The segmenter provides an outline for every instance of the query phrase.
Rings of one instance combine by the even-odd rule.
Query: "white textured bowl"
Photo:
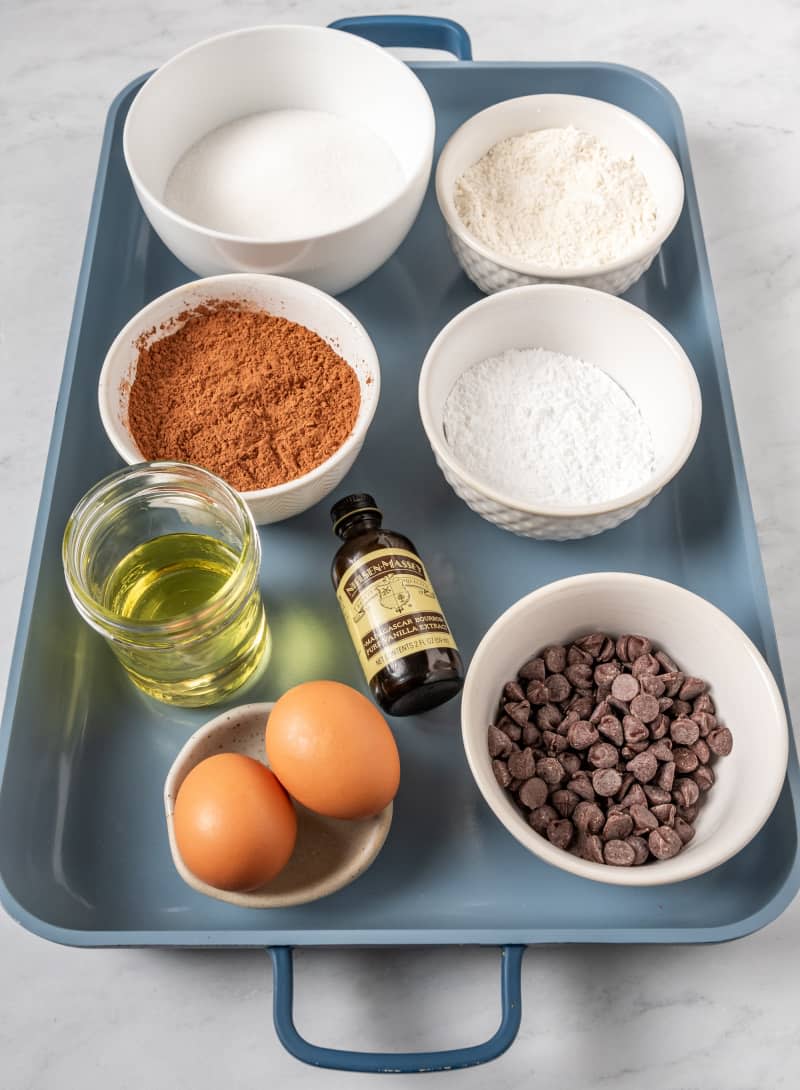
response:
[[[221,752],[235,752],[255,759],[268,766],[265,754],[265,728],[273,703],[253,703],[235,708],[216,717],[191,736],[176,758],[165,781],[164,800],[168,835],[174,864],[179,874],[190,887],[208,896],[246,908],[282,908],[316,901],[343,888],[365,872],[380,852],[390,829],[393,812],[393,803],[373,817],[356,821],[329,818],[314,812],[294,801],[298,822],[297,840],[294,852],[284,869],[271,881],[257,890],[246,892],[224,891],[211,886],[196,877],[184,863],[176,841],[173,820],[175,803],[181,784],[192,769],[203,760]]]
[[[263,26],[225,34],[199,43],[166,62],[142,87],[128,112],[123,135],[124,156],[138,197],[150,224],[171,251],[200,277],[234,271],[285,274],[336,294],[360,282],[386,261],[402,242],[419,211],[430,175],[435,127],[433,108],[424,87],[407,65],[374,44],[342,31],[309,26]],[[194,143],[221,125],[261,111],[287,108],[321,110],[364,123],[387,142],[401,165],[404,181],[372,214],[326,234],[296,238],[263,238],[225,234],[188,220],[169,209],[162,200],[171,170]]]
[[[275,487],[241,493],[258,524],[277,522],[299,514],[323,499],[340,483],[358,456],[377,406],[380,390],[380,369],[375,349],[363,326],[346,307],[328,295],[297,280],[258,274],[232,274],[193,282],[168,292],[145,307],[123,328],[108,351],[100,375],[98,397],[101,418],[110,441],[128,465],[146,461],[133,439],[128,428],[128,404],[131,385],[135,377],[139,337],[151,331],[157,340],[160,324],[205,301],[220,299],[241,301],[305,326],[323,337],[355,371],[360,384],[361,402],[354,429],[339,449],[327,460],[303,476]]]
[[[465,309],[447,324],[433,342],[425,358],[419,379],[419,404],[422,422],[439,466],[455,492],[480,516],[522,536],[553,540],[579,539],[613,528],[647,505],[683,466],[694,446],[701,419],[701,395],[693,367],[675,338],[643,310],[603,292],[567,285],[546,284],[516,288],[487,297]],[[604,369],[634,399],[651,430],[655,449],[655,472],[642,486],[609,502],[581,506],[529,506],[508,495],[502,495],[467,472],[457,461],[446,440],[442,424],[445,403],[458,377],[472,364],[514,348],[538,347],[576,357]]]
[[[675,882],[697,876],[725,862],[749,843],[772,813],[784,781],[788,756],[788,725],[782,701],[771,671],[753,644],[734,622],[709,602],[674,584],[636,574],[600,573],[574,577],[551,583],[521,599],[502,614],[483,637],[469,666],[462,697],[462,736],[468,762],[480,792],[496,816],[515,838],[541,860],[579,876],[616,885],[649,886]],[[588,862],[555,847],[531,828],[514,802],[494,779],[487,747],[487,727],[494,719],[503,686],[529,658],[549,644],[564,643],[595,630],[617,636],[628,632],[645,634],[692,674],[707,680],[720,720],[732,730],[734,742],[731,754],[714,762],[716,782],[705,797],[695,824],[695,838],[673,859],[627,868]]]
[[[436,194],[454,252],[467,275],[484,292],[491,293],[517,286],[552,281],[594,288],[617,295],[625,291],[647,270],[676,224],[683,206],[684,190],[681,170],[669,147],[651,128],[633,114],[598,99],[564,94],[537,94],[503,101],[474,115],[451,136],[439,158],[436,173]],[[653,194],[657,209],[656,229],[652,236],[615,262],[564,269],[550,268],[513,259],[486,246],[465,227],[456,209],[454,197],[456,180],[500,140],[527,132],[572,126],[589,133],[603,141],[616,156],[627,157],[633,155]]]

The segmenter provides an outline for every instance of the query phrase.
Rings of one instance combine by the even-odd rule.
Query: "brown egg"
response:
[[[399,756],[394,738],[383,716],[365,696],[343,684],[331,681],[315,681],[301,684],[286,692],[276,703],[268,719],[266,730],[266,751],[270,766],[289,793],[310,809],[331,817],[358,819],[375,815],[387,806],[397,793],[400,771]]]
[[[217,889],[243,891],[256,889],[273,879],[287,863],[294,849],[297,830],[297,819],[291,800],[273,773],[257,760],[236,753],[221,753],[203,760],[189,772],[179,789],[174,808],[173,825],[178,848],[185,864],[196,877]]]

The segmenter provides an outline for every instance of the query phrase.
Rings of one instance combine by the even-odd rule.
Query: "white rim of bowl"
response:
[[[125,341],[135,341],[135,330],[142,326],[147,329],[147,314],[165,302],[184,295],[188,291],[209,288],[208,298],[214,299],[213,286],[221,283],[230,284],[240,280],[245,285],[255,279],[268,281],[278,286],[288,281],[296,290],[316,298],[351,322],[365,342],[365,362],[370,366],[374,393],[371,406],[362,420],[358,420],[342,445],[327,459],[305,474],[270,488],[247,491],[235,490],[246,502],[286,494],[299,486],[316,480],[342,461],[358,444],[362,443],[371,424],[380,398],[381,380],[379,359],[373,343],[365,328],[350,310],[332,296],[303,282],[267,273],[229,273],[188,282],[156,298],[141,310],[124,326],[107,351],[100,373],[98,385],[98,403],[101,419],[109,441],[126,464],[134,465],[147,461],[137,447],[129,431],[114,418],[106,399],[117,394],[120,385],[114,384],[112,391],[109,375],[112,357]],[[140,457],[132,461],[121,440],[123,436],[138,453]],[[254,302],[243,296],[242,302]],[[259,310],[267,308],[255,303]]]
[[[785,780],[788,765],[789,729],[785,706],[773,674],[758,649],[743,630],[725,613],[706,599],[683,587],[665,580],[629,572],[594,572],[565,578],[546,584],[515,602],[496,619],[481,639],[471,659],[463,687],[461,716],[462,742],[473,780],[483,799],[509,834],[533,854],[547,863],[579,876],[613,885],[646,886],[665,885],[695,877],[721,865],[745,848],[766,823],[778,802]],[[711,862],[693,868],[690,856],[679,855],[656,865],[630,868],[616,867],[580,859],[540,838],[534,849],[528,838],[507,824],[504,809],[482,788],[478,773],[481,755],[488,755],[484,738],[473,741],[468,733],[465,710],[473,699],[477,673],[489,651],[489,646],[510,619],[530,608],[531,603],[555,595],[568,586],[590,586],[599,579],[625,584],[631,581],[668,588],[700,603],[708,611],[709,621],[718,627],[734,631],[748,653],[763,681],[783,729],[775,740],[780,747],[779,760],[781,771],[770,791],[762,797],[761,803],[750,812],[735,843]],[[670,878],[671,865],[679,861],[684,864],[685,872]],[[664,865],[669,868],[666,877],[661,877]]]
[[[643,310],[624,300],[599,290],[575,285],[546,283],[515,287],[487,296],[458,313],[438,334],[428,349],[420,373],[418,393],[419,410],[424,430],[436,457],[446,464],[450,471],[480,494],[507,508],[534,516],[574,518],[614,512],[655,495],[676,476],[691,454],[699,432],[702,413],[702,400],[698,380],[690,360],[676,339],[658,322]],[[477,311],[500,305],[500,301],[516,294],[547,293],[588,293],[594,298],[602,297],[606,306],[619,308],[653,329],[672,349],[687,381],[692,403],[691,417],[686,423],[686,435],[677,453],[661,473],[654,473],[643,485],[609,501],[578,506],[548,505],[531,505],[497,491],[480,479],[470,474],[454,456],[442,433],[442,422],[434,423],[428,402],[428,379],[436,364],[435,357],[440,345],[456,327],[470,321]],[[517,347],[544,347],[548,346],[522,345]]]
[[[685,190],[683,175],[677,159],[665,141],[648,125],[634,114],[603,100],[586,96],[559,94],[542,94],[518,97],[495,104],[474,115],[461,125],[448,140],[440,155],[435,174],[435,191],[440,210],[449,228],[463,243],[500,267],[522,274],[556,281],[574,278],[590,277],[613,272],[634,264],[651,254],[655,255],[674,229],[683,209]],[[443,168],[466,129],[477,119],[502,112],[511,104],[526,100],[539,101],[546,99],[568,99],[578,103],[586,102],[599,103],[607,110],[623,117],[629,125],[654,142],[662,153],[665,167],[677,181],[680,197],[660,228],[648,239],[641,242],[622,258],[603,264],[556,268],[517,260],[487,246],[467,229],[456,210],[453,191],[446,188],[442,179]],[[579,117],[572,123],[580,129]],[[538,131],[534,125],[528,131]]]
[[[231,234],[207,227],[176,212],[163,202],[141,179],[133,164],[129,149],[129,126],[136,113],[140,95],[149,88],[155,93],[160,74],[185,57],[221,40],[261,32],[304,31],[327,35],[343,35],[357,43],[357,48],[380,51],[389,63],[404,71],[409,78],[409,85],[427,112],[426,147],[432,149],[435,136],[435,116],[430,98],[420,80],[406,64],[385,49],[365,39],[333,28],[298,24],[262,24],[212,36],[194,44],[170,58],[150,75],[137,93],[126,117],[123,132],[123,153],[128,171],[136,187],[141,190],[161,213],[178,223],[207,237],[234,244],[269,245],[306,244],[331,237],[371,221],[382,214],[396,202],[423,168],[428,152],[404,178],[396,192],[368,214],[345,222],[328,231],[302,236],[274,236],[266,237]]]

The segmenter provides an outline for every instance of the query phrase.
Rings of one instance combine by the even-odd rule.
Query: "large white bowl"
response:
[[[683,204],[684,188],[681,170],[668,145],[647,125],[631,113],[598,99],[566,94],[538,94],[503,101],[476,114],[455,131],[440,155],[436,172],[436,194],[455,255],[469,277],[484,292],[491,293],[511,287],[548,281],[576,284],[616,294],[626,291],[649,267],[678,221]],[[454,196],[456,180],[499,141],[530,131],[570,126],[588,132],[604,142],[616,156],[627,158],[633,155],[653,194],[657,210],[655,232],[615,262],[556,269],[518,260],[489,248],[467,229],[456,210]]]
[[[462,736],[468,762],[480,792],[496,816],[515,838],[541,860],[582,877],[617,885],[642,886],[665,884],[697,876],[725,862],[749,843],[772,813],[784,781],[788,756],[788,729],[785,711],[775,680],[760,653],[737,625],[709,602],[674,584],[636,574],[600,573],[573,577],[549,584],[521,599],[502,614],[483,637],[469,667],[462,696]],[[487,726],[494,721],[503,684],[513,678],[521,665],[548,644],[565,643],[592,631],[645,634],[691,674],[706,679],[720,719],[733,732],[733,752],[715,763],[716,782],[704,798],[697,820],[695,838],[673,859],[627,868],[588,862],[554,846],[532,829],[514,802],[494,779],[487,747]]]
[[[422,422],[437,461],[453,490],[478,514],[504,528],[526,537],[561,540],[590,536],[616,526],[647,505],[684,465],[695,443],[701,419],[701,396],[695,372],[679,344],[662,326],[642,310],[607,293],[568,285],[545,284],[511,289],[483,299],[456,315],[435,338],[425,358],[419,379],[419,404]],[[636,402],[652,433],[655,450],[655,472],[642,486],[608,502],[577,506],[531,506],[496,491],[461,467],[448,445],[443,428],[444,405],[457,379],[472,364],[510,349],[537,347],[573,356],[604,369]]]
[[[433,108],[424,87],[407,65],[374,44],[342,31],[309,26],[261,26],[210,38],[177,55],[152,75],[136,96],[125,122],[122,148],[137,195],[154,230],[178,258],[200,277],[236,271],[277,273],[300,279],[331,293],[340,293],[367,277],[391,255],[405,237],[419,211],[430,175],[435,127]],[[217,127],[256,112],[287,108],[323,110],[364,123],[387,142],[401,165],[404,182],[374,213],[327,234],[295,238],[266,238],[229,235],[192,222],[170,210],[162,200],[171,171],[189,147]]]
[[[380,372],[377,354],[364,327],[346,307],[325,293],[298,281],[267,275],[231,274],[192,282],[166,293],[145,307],[124,327],[108,350],[100,375],[98,395],[100,413],[108,438],[128,465],[146,461],[131,435],[128,424],[128,401],[136,370],[139,340],[145,334],[157,340],[162,322],[173,321],[184,311],[210,300],[238,300],[298,323],[318,333],[353,368],[359,380],[361,401],[354,428],[340,448],[326,461],[301,477],[271,488],[242,492],[257,524],[273,523],[297,515],[323,499],[340,483],[358,456],[376,409],[380,392]]]

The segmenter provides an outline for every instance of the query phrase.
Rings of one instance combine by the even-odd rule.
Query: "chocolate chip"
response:
[[[547,678],[544,684],[550,701],[556,703],[567,700],[571,692],[571,687],[570,683],[564,675],[560,673],[554,673]]]
[[[660,675],[665,687],[665,694],[672,698],[677,697],[678,693],[684,682],[684,674],[678,670]]]
[[[559,761],[565,771],[568,775],[572,775],[580,770],[581,760],[578,754],[567,751],[558,755]]]
[[[537,726],[541,729],[555,729],[559,726],[563,719],[563,715],[560,709],[554,703],[546,703],[536,708],[535,719]]]
[[[608,662],[597,665],[594,671],[594,681],[597,686],[602,687],[610,688],[614,680],[619,674],[619,668],[614,662]]]
[[[607,864],[619,866],[631,866],[635,863],[636,854],[633,846],[621,839],[612,839],[607,842],[604,847],[603,852],[604,859]]]
[[[521,667],[518,673],[520,678],[526,681],[544,681],[546,676],[546,669],[544,661],[541,657],[536,657],[529,660]]]
[[[659,768],[656,778],[657,785],[668,792],[672,789],[676,772],[676,766],[674,760],[671,760],[662,764]]]
[[[666,715],[662,713],[650,726],[650,739],[657,740],[668,736],[670,723]]]
[[[718,726],[715,714],[703,711],[693,711],[691,718],[698,725],[700,738],[705,739],[710,732]]]
[[[711,757],[711,749],[703,738],[699,738],[690,748],[697,755],[698,759],[702,765],[708,764]]]
[[[574,792],[583,800],[590,801],[594,801],[595,797],[595,793],[590,779],[587,777],[578,779],[574,778],[568,782],[567,787]]]
[[[645,693],[641,693],[632,700],[630,704],[631,713],[635,715],[645,723],[651,723],[659,716],[660,712],[658,699]]]
[[[630,745],[649,740],[649,729],[636,715],[626,715],[623,720],[623,726],[625,741]]]
[[[693,826],[686,821],[681,816],[676,815],[674,828],[684,845],[690,842],[693,838],[695,834],[695,830]]]
[[[564,674],[569,683],[579,690],[586,690],[591,688],[593,676],[593,672],[591,666],[584,664],[574,664],[566,667]]]
[[[572,822],[565,818],[562,818],[547,824],[546,835],[549,841],[555,846],[562,849],[567,849],[571,843],[574,835],[574,830]]]
[[[708,693],[703,693],[694,700],[693,705],[693,713],[697,713],[702,712],[714,715],[716,710],[713,700]]]
[[[567,652],[565,647],[561,645],[554,645],[545,649],[542,653],[542,658],[548,672],[552,674],[562,674],[567,664]]]
[[[665,738],[652,743],[649,748],[658,761],[672,762],[672,744],[670,740]]]
[[[660,671],[660,664],[653,654],[649,653],[645,653],[636,658],[631,665],[631,672],[633,676],[641,681],[646,676],[656,676]]]
[[[705,692],[707,686],[705,681],[699,678],[688,676],[685,680],[679,692],[680,699],[684,701],[692,701]]]
[[[677,855],[683,846],[683,842],[675,830],[667,826],[659,826],[659,828],[649,833],[648,844],[650,851],[655,858],[661,860],[669,859]]]
[[[526,695],[528,702],[532,705],[537,705],[549,703],[548,692],[544,682],[534,678],[528,685],[526,691]]]
[[[681,717],[674,720],[671,725],[670,734],[673,741],[677,744],[683,746],[691,746],[699,737],[699,726],[694,720],[685,717]]]
[[[658,821],[646,806],[634,805],[629,808],[629,812],[634,822],[634,831],[637,835],[646,834],[651,830],[655,830],[658,826]]]
[[[647,783],[655,777],[658,766],[658,762],[651,752],[647,751],[639,754],[627,763],[626,768],[635,775],[638,781],[642,783]]]
[[[628,808],[638,805],[646,808],[648,800],[641,785],[635,782],[626,793],[622,801],[622,805]]]
[[[523,689],[517,681],[509,681],[504,687],[504,697],[506,702],[519,702],[525,700],[525,693]]]
[[[614,715],[606,715],[597,723],[597,728],[600,734],[607,738],[611,742],[617,746],[622,746],[624,742],[624,732],[623,727],[619,720]]]
[[[720,757],[727,756],[732,751],[733,741],[732,735],[729,729],[725,727],[718,727],[709,732],[706,740],[709,748],[713,754]]]
[[[593,655],[573,644],[569,648],[567,652],[567,665],[586,665],[593,666],[594,662]]]
[[[653,806],[651,810],[652,814],[658,819],[659,824],[671,827],[674,827],[676,816],[676,808],[674,804],[670,803],[662,803]]]
[[[570,700],[569,707],[571,711],[575,711],[580,719],[588,719],[589,716],[594,706],[594,702],[591,696],[584,696],[577,694]]]
[[[583,720],[579,720],[570,726],[567,736],[567,740],[572,747],[578,751],[587,749],[597,741],[599,736],[598,731],[590,722]]]
[[[691,778],[698,787],[700,791],[704,792],[709,790],[713,785],[715,781],[715,774],[710,766],[702,765],[691,774]]]
[[[587,801],[580,801],[576,806],[572,816],[573,823],[579,831],[587,833],[598,833],[604,827],[605,817],[601,809],[596,803]]]
[[[529,824],[539,833],[544,835],[549,824],[558,819],[558,814],[552,806],[545,804],[532,811],[529,815]]]
[[[522,741],[525,746],[537,747],[541,744],[542,738],[542,732],[536,724],[528,722],[522,730]]]
[[[628,703],[634,699],[640,692],[640,687],[639,683],[635,678],[628,674],[619,674],[614,680],[611,686],[611,693],[614,698],[624,703]]]
[[[651,806],[654,804],[664,804],[671,802],[671,795],[669,791],[655,784],[646,784],[643,789],[648,802]]]
[[[673,702],[670,712],[673,718],[676,718],[684,716],[689,717],[692,707],[690,703],[676,698]]]
[[[597,769],[603,769],[615,767],[619,759],[619,754],[616,748],[608,742],[596,742],[590,748],[588,752],[588,763]]]
[[[688,773],[692,772],[698,767],[699,761],[697,754],[691,749],[684,747],[678,747],[673,750],[673,760],[676,766],[676,770],[681,773]]]
[[[548,755],[557,756],[564,752],[568,748],[568,743],[566,738],[553,731],[545,730],[542,737],[542,743]]]
[[[582,637],[574,642],[574,645],[594,658],[598,658],[602,649],[610,642],[608,638],[605,634],[598,632],[594,632]]]
[[[530,711],[530,703],[526,700],[504,704],[504,709],[506,713],[511,719],[522,727],[528,722]]]
[[[567,788],[563,788],[553,792],[551,799],[552,805],[562,817],[568,817],[572,814],[580,800],[579,795]]]
[[[640,684],[642,692],[646,693],[660,699],[664,697],[665,689],[665,685],[662,679],[658,676],[644,675],[639,677]],[[660,704],[662,712],[666,709]],[[663,699],[669,700],[668,697]]]
[[[521,803],[532,810],[542,806],[547,802],[548,794],[548,786],[543,780],[537,777],[533,777],[525,781],[522,785],[519,791],[518,797]]]
[[[696,804],[699,800],[700,790],[698,784],[692,779],[682,777],[675,780],[672,792],[672,798],[679,807],[685,809]]]
[[[498,784],[503,788],[508,788],[512,781],[512,777],[508,769],[506,762],[495,758],[491,763],[493,773]]]
[[[605,823],[602,834],[604,840],[619,839],[623,839],[632,834],[634,826],[633,820],[629,813],[625,812],[616,812],[609,815]]]
[[[563,767],[556,757],[545,757],[537,761],[536,766],[536,774],[551,786],[559,785],[565,777],[566,773]]]
[[[649,849],[646,841],[640,836],[632,835],[626,838],[626,842],[634,849],[634,865],[637,866],[646,862],[649,856]]]
[[[503,757],[511,753],[511,741],[505,732],[495,726],[488,727],[488,749],[491,757]]]
[[[582,838],[580,844],[580,853],[583,859],[593,862],[600,863],[604,863],[603,844],[599,836],[595,834],[589,834]]]
[[[608,797],[616,794],[620,787],[622,782],[622,778],[619,772],[615,768],[605,767],[600,767],[593,773],[592,782],[596,794],[604,797]]]
[[[512,776],[518,779],[525,780],[534,776],[536,769],[536,761],[531,748],[527,747],[520,752],[512,754],[508,759],[508,767]]]

